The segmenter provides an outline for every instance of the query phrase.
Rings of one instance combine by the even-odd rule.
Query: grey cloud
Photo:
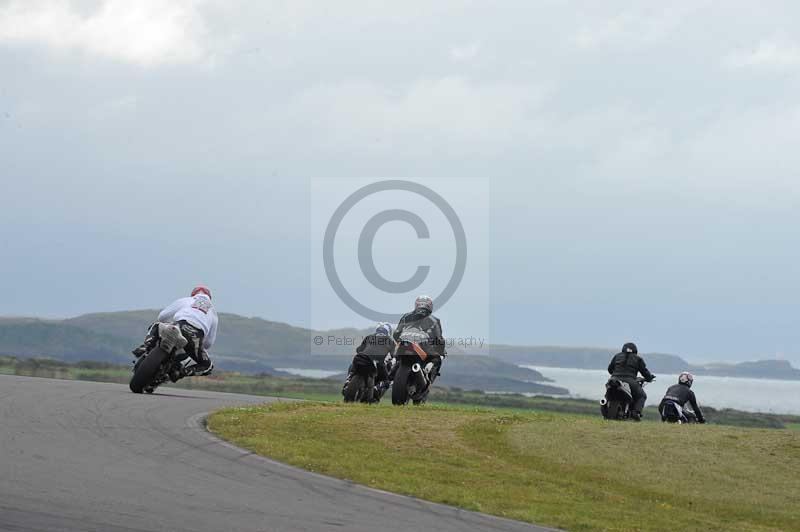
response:
[[[0,213],[3,259],[0,263],[0,312],[58,315],[110,308],[156,306],[199,277],[214,285],[228,310],[300,323],[308,320],[308,177],[488,177],[492,179],[492,291],[496,341],[608,345],[621,335],[640,335],[652,349],[672,349],[710,358],[797,355],[797,334],[787,325],[799,287],[794,229],[800,221],[796,140],[800,121],[800,74],[795,66],[798,8],[793,4],[679,2],[665,6],[511,2],[502,6],[457,2],[387,4],[346,2],[321,8],[317,2],[143,2],[139,12],[166,18],[165,56],[88,31],[86,23],[117,12],[103,2],[72,3],[73,35],[58,38],[33,31],[11,38],[9,27],[0,25],[0,69],[8,74],[0,82],[0,153],[4,206]],[[183,204],[194,213],[190,229],[175,220]],[[446,322],[457,324],[468,310],[453,309]],[[20,10],[23,3],[9,2],[0,8]],[[52,297],[68,285],[71,297]],[[174,254],[183,245],[193,253]]]

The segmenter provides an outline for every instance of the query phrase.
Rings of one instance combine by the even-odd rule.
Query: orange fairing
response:
[[[423,362],[424,361],[426,360],[428,356],[426,352],[415,342],[410,344],[414,350]]]

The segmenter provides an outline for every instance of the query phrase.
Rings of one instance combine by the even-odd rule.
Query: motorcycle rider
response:
[[[365,367],[370,374],[376,373],[374,385],[373,401],[378,402],[383,394],[391,385],[387,367],[391,368],[392,358],[397,345],[392,337],[392,328],[389,323],[381,322],[375,327],[375,332],[364,337],[361,344],[356,349],[356,354],[349,368],[343,391],[356,371],[357,366]]]
[[[440,320],[432,314],[433,310],[433,299],[426,295],[420,295],[415,299],[414,310],[402,316],[394,333],[394,338],[398,343],[404,332],[413,330],[427,335],[428,341],[418,343],[428,356],[425,367],[431,386],[437,376],[439,376],[443,358],[446,356],[446,345]],[[396,364],[390,376],[392,380],[397,368]]]
[[[630,418],[636,421],[641,421],[641,415],[647,396],[641,384],[636,380],[639,373],[644,377],[645,381],[652,382],[656,377],[648,370],[644,361],[639,355],[637,346],[633,342],[629,342],[623,345],[621,352],[615,355],[610,362],[608,368],[608,372],[611,376],[629,384],[633,399]]]
[[[692,374],[688,372],[682,372],[679,376],[678,383],[673,385],[668,388],[664,397],[658,407],[662,417],[662,421],[666,421],[665,409],[670,402],[678,407],[677,410],[678,414],[689,417],[695,417],[698,423],[705,423],[705,419],[698,405],[694,391],[691,390],[694,378]],[[690,412],[683,410],[687,402],[689,402],[694,413],[692,416]]]
[[[177,362],[181,363],[180,370],[171,372],[170,379],[174,382],[183,377],[195,375],[209,375],[213,369],[213,364],[207,352],[213,345],[216,339],[218,324],[218,317],[213,305],[211,292],[208,287],[200,285],[195,287],[191,292],[190,296],[176,300],[160,312],[156,322],[151,326],[143,344],[132,351],[137,358],[142,356],[156,346],[158,338],[158,323],[173,323],[177,325],[184,337],[188,342],[185,348],[185,356]]]

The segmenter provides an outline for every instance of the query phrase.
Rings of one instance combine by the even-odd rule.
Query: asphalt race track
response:
[[[152,395],[134,395],[125,385],[6,376],[0,375],[0,531],[134,532],[139,531],[232,532],[426,530],[461,532],[467,530],[515,531],[544,529],[387,493],[311,473],[253,455],[213,438],[202,426],[203,415],[221,407],[279,400],[262,397],[171,389]]]

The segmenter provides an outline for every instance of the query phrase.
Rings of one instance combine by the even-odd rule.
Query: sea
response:
[[[710,376],[696,375],[692,388],[697,396],[700,407],[705,405],[717,408],[729,408],[752,412],[800,415],[800,380],[784,380]],[[608,373],[603,370],[591,370],[523,365],[523,367],[538,371],[545,377],[552,380],[552,384],[569,389],[571,397],[600,400],[605,392],[604,385],[608,378]],[[668,387],[677,382],[678,374],[657,374],[656,380],[646,385],[645,390],[648,396],[647,405],[656,404],[660,401]]]

